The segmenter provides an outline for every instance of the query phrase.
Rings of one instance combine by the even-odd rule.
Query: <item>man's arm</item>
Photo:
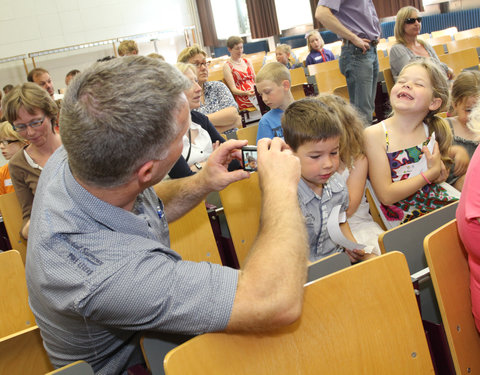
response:
[[[360,38],[345,27],[331,12],[330,8],[323,6],[318,6],[316,10],[315,17],[324,27],[333,32],[337,34],[342,38],[348,40],[356,46],[362,49],[364,52],[370,48],[370,45],[368,40]]]
[[[255,331],[271,329],[292,323],[300,317],[303,301],[303,285],[306,280],[307,258],[309,250],[306,229],[298,201],[297,192],[300,175],[300,163],[280,138],[260,140],[258,144],[258,170],[262,196],[262,209],[259,232],[250,252],[244,268],[240,271],[236,295],[227,331]]]
[[[154,186],[156,194],[161,198],[165,208],[165,212],[168,222],[172,222],[181,217],[187,212],[194,207],[212,191],[220,191],[231,183],[249,177],[249,173],[242,170],[238,170],[230,172],[227,169],[230,162],[235,158],[242,158],[238,149],[247,144],[247,140],[231,140],[222,144],[211,154],[202,170],[194,175],[189,177],[161,182]]]

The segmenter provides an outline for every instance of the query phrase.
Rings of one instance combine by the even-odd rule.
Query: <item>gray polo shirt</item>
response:
[[[327,228],[327,222],[330,213],[335,206],[341,205],[340,213],[344,211],[348,208],[349,200],[348,191],[344,180],[338,173],[334,173],[330,178],[326,184],[324,184],[321,198],[301,178],[298,189],[298,196],[300,207],[304,216],[308,232],[310,249],[310,261],[315,261],[331,254],[343,251],[343,248],[333,242],[328,233]]]
[[[142,331],[156,331],[186,333],[198,333],[223,330],[228,323],[236,291],[238,271],[217,265],[182,261],[178,254],[169,249],[168,225],[162,213],[163,206],[151,187],[139,195],[132,213],[108,204],[92,195],[79,184],[71,174],[64,148],[60,147],[51,157],[42,172],[34,201],[28,245],[26,270],[30,304],[41,332],[45,347],[54,366],[61,366],[77,360],[86,360],[98,374],[115,374],[124,372],[128,367],[144,361],[138,345]]]

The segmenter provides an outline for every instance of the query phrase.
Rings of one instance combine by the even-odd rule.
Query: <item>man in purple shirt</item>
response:
[[[341,72],[346,78],[350,100],[364,115],[371,124],[374,107],[379,66],[376,46],[381,33],[378,17],[372,0],[319,0],[315,16],[325,27],[339,35],[344,41],[339,62]]]

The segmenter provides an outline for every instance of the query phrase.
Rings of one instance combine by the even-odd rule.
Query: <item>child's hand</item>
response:
[[[345,253],[347,254],[350,259],[351,263],[356,263],[378,256],[372,253],[366,253],[362,250],[358,249],[351,250],[345,249]]]
[[[437,179],[431,181],[432,183],[439,184],[446,181],[447,177],[448,178],[449,173],[442,160],[441,165],[441,171]]]
[[[213,151],[217,149],[219,147],[220,143],[218,140],[216,142],[212,144]]]
[[[423,146],[422,150],[426,158],[428,170],[424,173],[428,174],[428,179],[433,182],[437,180],[441,174],[442,170],[442,164],[444,169],[445,168],[441,159],[441,156],[437,142],[434,143],[433,153],[430,153],[427,146]]]

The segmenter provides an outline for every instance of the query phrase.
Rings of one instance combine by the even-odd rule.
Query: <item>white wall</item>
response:
[[[166,57],[167,61],[174,63],[178,54],[185,46],[184,38],[181,31],[183,27],[193,25],[195,20],[191,13],[191,0],[19,0],[0,0],[0,58],[33,52],[131,35],[167,30],[180,30],[176,35],[170,34],[164,39],[157,42],[158,52]],[[64,87],[64,76],[72,69],[84,69],[99,58],[114,55],[113,46],[100,46],[39,57],[35,58],[36,66],[45,68],[50,72],[56,89]],[[27,81],[23,61],[0,64],[0,88],[9,83],[14,85]],[[155,52],[153,42],[139,43],[140,55]],[[32,60],[27,59],[28,70],[33,68]]]

